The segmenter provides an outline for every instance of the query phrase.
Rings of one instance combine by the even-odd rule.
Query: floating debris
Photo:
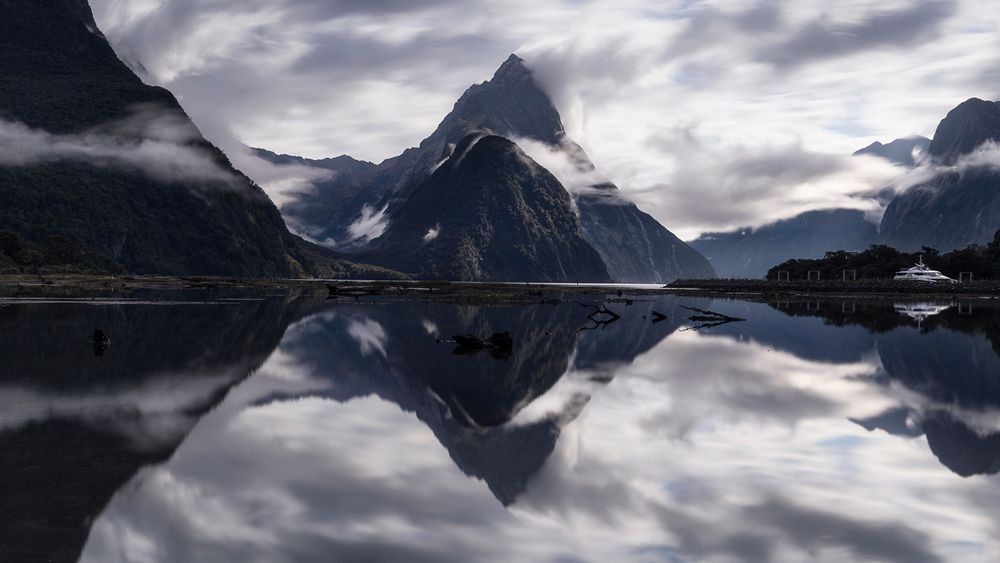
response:
[[[682,306],[681,308],[698,313],[688,318],[689,321],[696,323],[694,326],[683,329],[684,331],[695,330],[694,331],[717,327],[723,325],[735,322],[745,322],[747,319],[725,315],[717,312],[697,308]]]
[[[111,338],[100,329],[95,329],[91,341],[94,353],[96,357],[101,357],[111,344]]]
[[[505,360],[511,357],[513,353],[513,340],[511,336],[508,332],[496,332],[486,339],[470,334],[460,335],[456,335],[452,337],[454,341],[458,346],[452,353],[456,355],[475,355],[483,351],[488,351],[493,358]]]

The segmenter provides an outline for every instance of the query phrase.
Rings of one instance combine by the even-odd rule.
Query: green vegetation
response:
[[[122,267],[105,256],[91,252],[73,240],[57,237],[48,239],[39,245],[25,240],[15,233],[8,231],[0,231],[0,274],[42,274],[49,273],[114,274],[123,272]]]
[[[0,271],[11,273],[128,273],[158,275],[214,275],[246,278],[327,277],[399,277],[388,270],[352,264],[289,233],[278,210],[259,187],[233,169],[224,154],[195,133],[185,147],[203,153],[234,178],[231,182],[208,179],[179,181],[155,177],[133,165],[79,155],[52,160],[0,165],[0,231],[5,231],[0,259]],[[138,107],[156,110],[188,126],[182,109],[169,91],[144,84],[117,56],[95,25],[87,0],[50,0],[43,2],[0,0],[0,119],[21,123],[33,129],[56,135],[87,134],[132,116]],[[139,143],[141,133],[112,132],[122,144]]]
[[[858,279],[891,278],[896,272],[910,267],[922,257],[928,266],[958,280],[960,272],[971,272],[975,280],[1000,280],[1000,230],[989,245],[977,245],[943,254],[932,248],[926,247],[919,253],[904,253],[885,245],[874,245],[862,252],[854,253],[843,251],[827,252],[823,259],[791,259],[768,270],[767,279],[778,279],[778,272],[788,271],[791,280],[807,279],[810,271],[819,271],[823,280],[842,280],[844,270],[855,270]]]

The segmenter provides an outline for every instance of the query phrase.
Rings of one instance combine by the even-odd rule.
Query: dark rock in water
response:
[[[95,329],[91,340],[95,356],[101,357],[111,344],[111,339],[100,329]]]
[[[1000,226],[1000,175],[993,166],[965,164],[956,168],[946,168],[930,181],[911,189],[895,198],[887,208],[881,224],[881,242],[901,250],[916,251],[925,246],[947,251],[990,242]],[[960,164],[963,158],[989,142],[1000,142],[1000,104],[973,98],[963,103],[950,112],[940,124],[928,151],[933,164],[948,167]]]
[[[467,136],[458,146],[455,153],[418,187],[402,206],[383,237],[374,242],[370,251],[359,256],[367,260],[426,279],[444,279],[470,281],[568,281],[607,282],[611,279],[601,257],[585,239],[568,194],[556,178],[525,155],[513,142],[498,136],[480,134]]]
[[[456,355],[474,355],[482,351],[489,351],[493,358],[507,360],[513,353],[513,340],[509,332],[493,333],[489,338],[484,340],[477,336],[470,334],[452,336],[454,340],[459,346],[452,352]]]

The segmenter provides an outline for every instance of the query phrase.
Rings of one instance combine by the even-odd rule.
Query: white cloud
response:
[[[498,503],[484,482],[464,474],[440,442],[442,430],[403,406],[369,393],[336,401],[313,394],[344,392],[344,357],[324,366],[295,357],[295,338],[287,338],[277,353],[201,420],[170,460],[141,472],[115,495],[95,521],[81,558],[85,562],[222,560],[285,561],[310,559],[440,561],[659,561],[665,558],[704,561],[891,561],[988,560],[997,549],[996,518],[990,508],[999,491],[995,478],[960,479],[941,466],[923,438],[907,439],[866,430],[846,418],[876,415],[897,404],[897,396],[868,379],[878,370],[877,360],[867,357],[845,363],[811,360],[743,338],[686,332],[671,335],[631,365],[617,367],[614,380],[604,385],[573,368],[545,395],[519,414],[511,426],[524,426],[558,413],[581,394],[590,397],[585,410],[563,427],[551,453],[511,507]],[[401,399],[424,400],[420,375],[389,371]],[[766,305],[750,304],[751,324],[769,335]],[[471,430],[463,447],[489,449]],[[358,365],[365,377],[381,377],[366,360]],[[318,322],[315,317],[296,329],[299,334]]]
[[[906,173],[904,169],[877,157],[832,155],[808,150],[799,141],[783,145],[753,146],[742,144],[728,146],[705,144],[694,128],[682,128],[650,136],[649,146],[668,160],[654,179],[638,173],[632,185],[647,185],[633,192],[641,207],[656,215],[677,218],[671,226],[681,238],[696,236],[704,225],[715,225],[723,230],[738,227],[755,227],[813,209],[849,208],[862,210],[880,218],[884,203],[877,195],[878,189],[889,185]]]
[[[670,154],[649,145],[650,135],[692,126],[708,155],[816,154],[836,158],[872,143],[915,134],[930,136],[946,112],[968,97],[1000,98],[1000,40],[996,35],[1000,14],[989,0],[800,2],[732,2],[721,0],[611,0],[495,3],[442,0],[427,3],[290,0],[272,1],[94,0],[99,23],[121,50],[142,61],[154,80],[174,90],[209,139],[231,152],[226,136],[282,152],[321,158],[345,153],[374,162],[395,155],[428,135],[468,85],[485,80],[511,51],[523,54],[550,91],[571,135],[586,148],[599,170],[669,227],[688,235],[761,221],[803,209],[843,203],[839,178],[806,185],[777,213],[757,204],[746,217],[705,213],[703,199],[732,208],[745,204],[759,186],[738,187],[731,177],[707,175],[723,165],[704,170],[699,193],[668,182],[677,170],[688,167],[688,153]]]
[[[428,230],[428,232],[424,235],[423,240],[425,244],[437,239],[441,232],[441,228],[440,223],[434,227]]]
[[[199,132],[181,112],[150,105],[135,106],[128,117],[76,134],[55,134],[30,128],[20,123],[0,120],[0,164],[11,166],[24,166],[64,160],[71,160],[99,166],[116,166],[137,169],[160,180],[182,182],[215,182],[233,185],[239,181],[205,146]]]
[[[373,240],[381,236],[387,227],[389,219],[387,213],[388,205],[377,211],[366,204],[362,209],[361,214],[348,228],[350,235],[356,239]]]

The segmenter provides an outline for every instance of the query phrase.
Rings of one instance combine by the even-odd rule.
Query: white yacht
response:
[[[897,272],[893,279],[895,280],[914,281],[937,283],[956,283],[956,280],[944,275],[939,271],[931,269],[924,264],[921,256],[919,261],[914,267]]]

